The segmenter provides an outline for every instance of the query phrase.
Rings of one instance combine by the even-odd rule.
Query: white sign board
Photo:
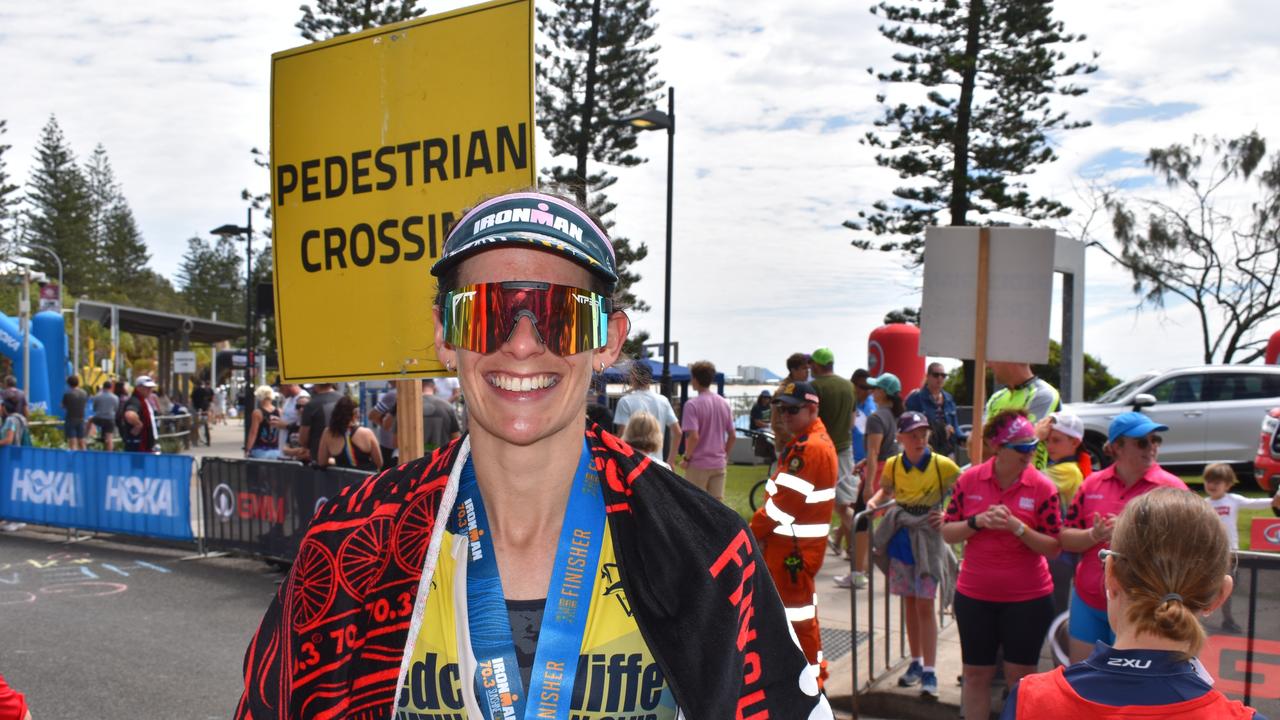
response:
[[[986,360],[1034,363],[1047,363],[1054,269],[1055,233],[1052,229],[990,228],[987,341]],[[920,352],[925,355],[971,359],[976,357],[974,348],[977,294],[979,227],[935,227],[927,229],[926,236]]]
[[[173,372],[179,374],[192,374],[196,372],[196,353],[193,351],[175,351],[173,354]]]

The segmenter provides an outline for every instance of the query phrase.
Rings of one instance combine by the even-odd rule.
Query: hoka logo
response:
[[[105,506],[106,511],[120,511],[139,514],[173,516],[175,512],[173,499],[172,484],[166,480],[155,478],[149,478],[108,476]]]
[[[75,474],[65,472],[26,468],[14,468],[10,497],[12,501],[55,506],[78,507]]]

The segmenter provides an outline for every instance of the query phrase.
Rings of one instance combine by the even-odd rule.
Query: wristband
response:
[[[966,522],[968,527],[977,532],[980,528],[977,522],[977,515],[973,515],[968,518]]]
[[[1020,523],[1018,529],[1013,532],[1015,537],[1020,538],[1026,533],[1027,527],[1026,523]]]

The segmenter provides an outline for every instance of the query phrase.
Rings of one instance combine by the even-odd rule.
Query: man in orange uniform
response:
[[[818,414],[819,397],[810,383],[789,381],[782,384],[772,400],[774,417],[780,417],[791,438],[783,448],[775,475],[767,482],[765,503],[753,516],[750,526],[762,549],[773,579],[802,648],[821,687],[827,677],[826,662],[823,658],[816,606],[815,577],[825,558],[826,540],[834,505],[838,466],[835,446]]]

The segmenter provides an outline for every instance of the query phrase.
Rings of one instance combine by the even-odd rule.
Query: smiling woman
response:
[[[565,198],[534,192],[516,192],[490,199],[467,211],[453,228],[432,271],[440,281],[434,308],[437,358],[457,374],[468,403],[469,434],[423,459],[381,474],[322,508],[303,544],[315,560],[311,574],[291,574],[250,648],[240,717],[256,717],[267,708],[289,707],[286,716],[396,711],[407,716],[461,713],[472,718],[597,716],[626,707],[655,720],[765,714],[780,718],[831,718],[830,710],[788,624],[757,547],[736,513],[586,419],[584,397],[592,376],[618,359],[630,322],[610,298],[618,279],[613,247],[597,221]],[[356,573],[343,565],[353,556],[387,556],[377,572]],[[312,608],[304,618],[291,608]]]

